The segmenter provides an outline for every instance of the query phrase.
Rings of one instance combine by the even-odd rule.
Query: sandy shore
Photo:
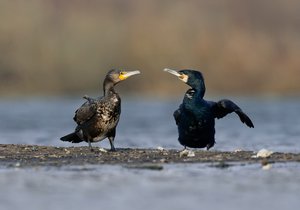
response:
[[[115,152],[106,151],[97,147],[94,147],[94,152],[90,151],[88,147],[57,147],[47,146],[25,145],[0,144],[0,165],[7,167],[25,167],[48,166],[80,165],[91,164],[121,164],[130,167],[147,167],[155,169],[160,169],[160,166],[166,163],[212,163],[219,167],[227,167],[228,164],[235,162],[248,164],[253,163],[260,163],[265,164],[277,162],[300,162],[300,154],[288,153],[274,153],[267,158],[255,157],[256,152],[250,151],[239,151],[233,152],[217,151],[194,150],[190,153],[181,153],[177,150],[155,149],[144,149],[120,148]]]

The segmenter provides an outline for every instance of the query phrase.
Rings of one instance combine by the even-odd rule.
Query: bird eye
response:
[[[119,79],[122,80],[126,79],[128,77],[126,76],[127,72],[125,71],[121,71],[119,74]]]

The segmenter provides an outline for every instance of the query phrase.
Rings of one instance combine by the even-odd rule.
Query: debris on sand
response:
[[[272,151],[270,151],[266,149],[261,149],[261,151],[260,149],[256,155],[252,156],[254,158],[267,158],[271,156],[274,152]]]
[[[71,152],[69,150],[65,149],[64,150],[66,154],[70,154]]]
[[[99,151],[105,153],[109,152],[107,150],[103,148],[99,148]]]
[[[237,148],[239,149],[235,149],[234,152],[236,153],[244,151],[243,149]]]
[[[166,150],[162,147],[160,145],[158,148],[157,146],[157,150],[161,151],[161,152]]]
[[[194,152],[190,150],[185,149],[179,153],[180,158],[181,157],[186,157],[184,156],[189,157],[195,157],[195,153]]]
[[[216,164],[216,167],[225,168],[234,163],[246,164],[261,163],[263,168],[264,165],[271,164],[278,162],[284,163],[291,162],[300,162],[300,153],[286,153],[276,152],[271,155],[270,151],[266,153],[249,151],[232,152],[224,151],[186,150],[180,152],[174,149],[165,149],[161,151],[156,148],[155,149],[147,148],[119,148],[114,152],[97,147],[93,147],[94,151],[91,151],[89,147],[85,146],[67,147],[39,146],[33,145],[0,144],[0,164],[3,168],[4,166],[17,168],[20,167],[53,166],[58,167],[68,165],[73,165],[106,164],[134,165],[153,164],[163,165],[169,163],[207,163]],[[255,154],[255,158],[253,158],[253,154]],[[269,165],[264,168],[270,167]]]

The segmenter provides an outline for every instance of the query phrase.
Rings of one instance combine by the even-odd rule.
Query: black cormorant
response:
[[[103,84],[104,96],[94,99],[84,95],[84,97],[87,101],[75,112],[74,121],[78,124],[74,132],[63,137],[61,137],[61,141],[68,141],[74,143],[78,143],[83,141],[88,142],[90,148],[92,151],[91,143],[100,141],[108,137],[111,146],[111,150],[115,151],[114,143],[114,139],[116,134],[116,128],[119,121],[121,110],[121,100],[117,92],[115,92],[114,87],[116,84],[128,78],[128,77],[141,73],[138,71],[130,71],[114,70],[110,70],[107,74],[104,80]]]
[[[187,69],[178,71],[170,69],[165,69],[163,70],[178,77],[182,81],[191,87],[184,95],[183,103],[180,106],[173,114],[178,128],[179,136],[178,140],[184,147],[197,148],[207,148],[208,151],[215,143],[215,118],[219,119],[234,111],[239,117],[241,121],[251,128],[255,127],[250,119],[236,104],[229,100],[225,99],[217,102],[207,101],[203,99],[206,90],[203,76],[201,72]]]

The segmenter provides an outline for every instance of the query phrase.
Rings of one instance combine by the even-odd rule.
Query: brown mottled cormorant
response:
[[[78,124],[74,132],[63,137],[61,137],[61,141],[68,141],[74,143],[78,143],[83,141],[88,142],[89,146],[92,151],[91,143],[100,141],[108,137],[111,146],[111,150],[115,151],[114,143],[114,139],[116,134],[116,128],[119,121],[121,110],[121,100],[117,92],[115,92],[114,87],[116,84],[124,80],[133,75],[140,74],[140,71],[133,71],[111,70],[107,74],[104,80],[103,87],[104,92],[104,96],[94,99],[84,95],[84,97],[87,101],[75,112],[74,121]]]
[[[207,101],[203,99],[205,92],[205,85],[202,73],[198,71],[188,69],[177,71],[170,69],[165,69],[163,70],[178,77],[182,81],[191,87],[185,94],[183,101],[179,108],[174,113],[174,117],[178,128],[179,136],[178,140],[184,147],[199,148],[206,147],[208,151],[215,143],[215,118],[219,119],[234,111],[240,118],[241,122],[245,123],[248,127],[253,128],[254,126],[250,119],[236,104],[229,100],[225,99],[217,102]]]

